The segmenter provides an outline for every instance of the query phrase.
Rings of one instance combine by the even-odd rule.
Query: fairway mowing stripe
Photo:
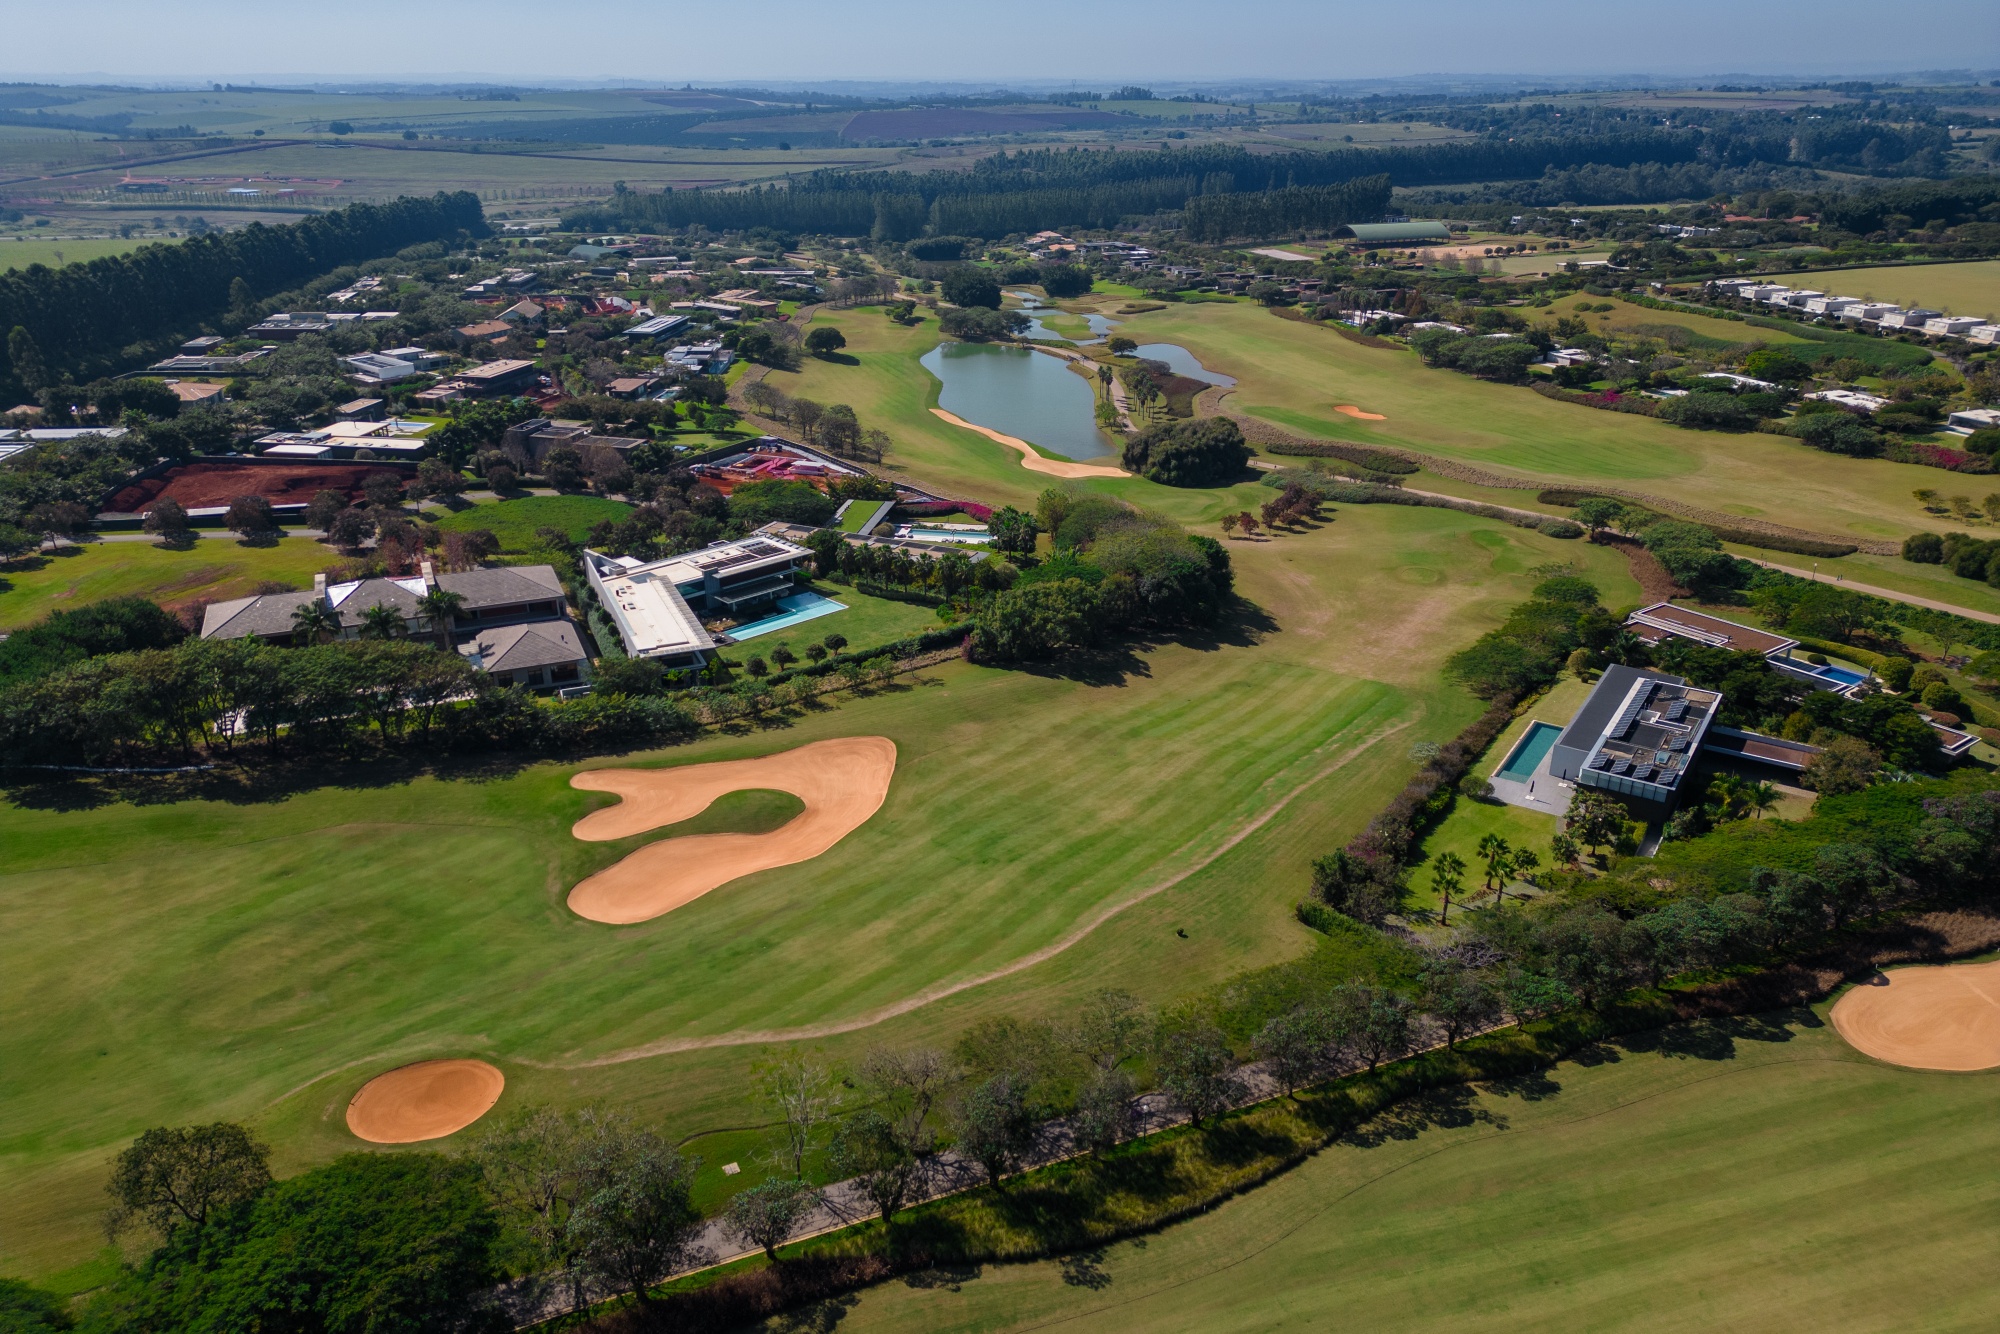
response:
[[[968,990],[1009,977],[1062,954],[1122,912],[1176,886],[1211,865],[1279,815],[1292,801],[1380,743],[1411,725],[1407,718],[1375,733],[1304,781],[1203,857],[1185,869],[1122,900],[1106,905],[1067,935],[997,969],[959,982],[939,985],[849,1020],[777,1030],[730,1033],[698,1038],[668,1039],[578,1062],[538,1062],[519,1057],[512,1058],[525,1065],[558,1069],[592,1068],[692,1050],[818,1039],[865,1029]]]
[[[1734,1075],[1757,1072],[1786,1065],[1804,1066],[1814,1064],[1853,1065],[1862,1063],[1827,1057],[1777,1059],[1769,1063],[1721,1072],[1633,1098],[1601,1110],[1517,1132],[1507,1128],[1484,1131],[1439,1146],[1378,1173],[1325,1200],[1321,1207],[1304,1215],[1256,1247],[1225,1262],[1124,1299],[1030,1325],[1013,1326],[1020,1331],[1051,1328],[1139,1302],[1234,1269],[1271,1250],[1355,1195],[1412,1167],[1449,1152],[1477,1145],[1510,1133],[1533,1134],[1565,1128],[1619,1113],[1653,1100]],[[1272,1184],[1276,1176],[1256,1185]],[[1364,1122],[1353,1129],[1364,1129],[1370,1122]],[[1378,1117],[1399,1104],[1390,1104]],[[1277,1175],[1290,1175],[1289,1167]]]

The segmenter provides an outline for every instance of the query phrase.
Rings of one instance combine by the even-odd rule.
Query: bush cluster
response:
[[[1163,422],[1148,428],[1128,440],[1121,456],[1124,467],[1157,483],[1180,487],[1208,487],[1226,485],[1240,478],[1252,453],[1235,422],[1223,416],[1203,419]]]

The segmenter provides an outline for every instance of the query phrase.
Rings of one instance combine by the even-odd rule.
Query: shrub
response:
[[[943,278],[940,287],[945,300],[958,307],[981,307],[996,310],[1000,307],[1002,297],[1000,284],[991,273],[975,266],[968,265],[953,270]]]
[[[1003,311],[978,307],[962,307],[946,312],[940,321],[940,331],[946,335],[968,341],[996,341],[1014,337],[1027,330],[1029,319],[1020,311]]]
[[[1939,535],[1932,533],[1915,533],[1904,539],[1901,552],[1903,559],[1914,563],[1931,564],[1941,564],[1943,559],[1943,542]]]
[[[1399,455],[1360,446],[1327,442],[1304,442],[1286,441],[1262,446],[1267,452],[1278,455],[1340,458],[1376,472],[1404,475],[1419,472],[1419,465]]]
[[[1877,432],[1850,416],[1842,414],[1796,417],[1785,423],[1785,433],[1819,449],[1852,457],[1872,457],[1880,453],[1883,439]]]
[[[1702,391],[1691,393],[1664,403],[1657,412],[1661,419],[1685,428],[1736,431],[1749,430],[1758,418],[1732,394]]]
[[[1574,539],[1582,537],[1585,531],[1582,526],[1568,520],[1558,519],[1551,519],[1539,525],[1537,531],[1546,536],[1561,539]]]
[[[1963,448],[1970,453],[1984,457],[1990,457],[2000,450],[2000,429],[1985,429],[1974,432],[1963,441]]]
[[[1162,423],[1147,429],[1127,442],[1123,452],[1123,466],[1157,483],[1179,487],[1203,487],[1224,485],[1237,479],[1247,465],[1251,452],[1235,422],[1227,418],[1220,417]]]
[[[734,489],[729,498],[730,515],[746,528],[753,528],[772,521],[780,521],[818,526],[828,521],[837,507],[836,502],[806,482],[786,480],[769,480],[749,483]]]
[[[1093,284],[1092,276],[1088,270],[1079,266],[1055,264],[1043,266],[1038,272],[1038,279],[1045,292],[1052,298],[1064,298],[1081,296],[1091,291]]]

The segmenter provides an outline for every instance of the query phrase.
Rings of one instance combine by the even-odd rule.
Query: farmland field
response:
[[[872,1042],[943,1041],[992,1012],[1054,1013],[1108,984],[1160,1001],[1199,991],[1240,969],[1299,955],[1313,938],[1290,915],[1311,859],[1354,831],[1412,770],[1411,743],[1449,738],[1478,712],[1478,702],[1438,679],[1441,658],[1499,620],[1549,562],[1582,561],[1614,604],[1637,596],[1615,553],[1441,510],[1344,508],[1314,532],[1231,546],[1252,612],[1215,636],[1149,645],[1063,671],[1011,672],[951,663],[911,681],[743,734],[717,735],[639,762],[675,764],[770,753],[829,736],[885,735],[899,746],[897,774],[883,811],[822,858],[739,881],[657,921],[630,928],[589,924],[563,908],[567,886],[630,848],[572,840],[568,826],[603,799],[567,787],[574,764],[427,774],[385,771],[324,787],[195,785],[179,799],[98,804],[16,787],[0,830],[0,1005],[22,1019],[0,1034],[0,1065],[39,1074],[0,1086],[0,1269],[57,1275],[93,1255],[106,1154],[145,1126],[239,1117],[270,1138],[287,1173],[354,1147],[337,1114],[359,1083],[386,1066],[433,1055],[482,1055],[507,1071],[506,1106],[605,1097],[693,1137],[708,1199],[721,1190],[720,1163],[743,1161],[737,1187],[758,1179],[761,1113],[749,1098],[749,1066],[787,1033],[849,1060]]]
[[[1952,314],[2000,318],[2000,260],[1979,261],[1831,271],[1810,277],[1811,286],[1848,297],[1892,301],[1901,305],[1940,309]],[[1805,284],[1803,276],[1793,282]]]
[[[20,238],[0,234],[0,271],[25,268],[35,263],[55,267],[126,253],[148,242],[147,238],[126,239],[113,237],[71,238],[39,236],[31,232],[20,233]]]
[[[1819,1331],[1976,1330],[1991,1324],[1985,1258],[2000,1246],[2000,1187],[1986,1165],[2000,1148],[2000,1123],[1990,1113],[2000,1074],[1938,1075],[1889,1067],[1854,1053],[1827,1026],[1821,1009],[1667,1031],[1604,1046],[1542,1074],[1441,1095],[1399,1110],[1326,1150],[1274,1183],[1160,1234],[1057,1262],[990,1266],[885,1284],[842,1304],[841,1334],[997,1334],[1020,1330],[1167,1331],[1183,1334],[1321,1327],[1337,1311],[1341,1326],[1389,1331],[1578,1329]]]

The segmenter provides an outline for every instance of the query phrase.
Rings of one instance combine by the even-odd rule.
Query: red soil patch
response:
[[[263,495],[275,505],[308,503],[317,491],[324,489],[345,493],[351,501],[361,497],[364,479],[377,472],[391,472],[401,480],[404,473],[369,462],[340,465],[244,465],[191,463],[122,488],[104,505],[106,510],[119,513],[143,513],[161,498],[172,498],[188,509],[226,505],[241,495]]]

